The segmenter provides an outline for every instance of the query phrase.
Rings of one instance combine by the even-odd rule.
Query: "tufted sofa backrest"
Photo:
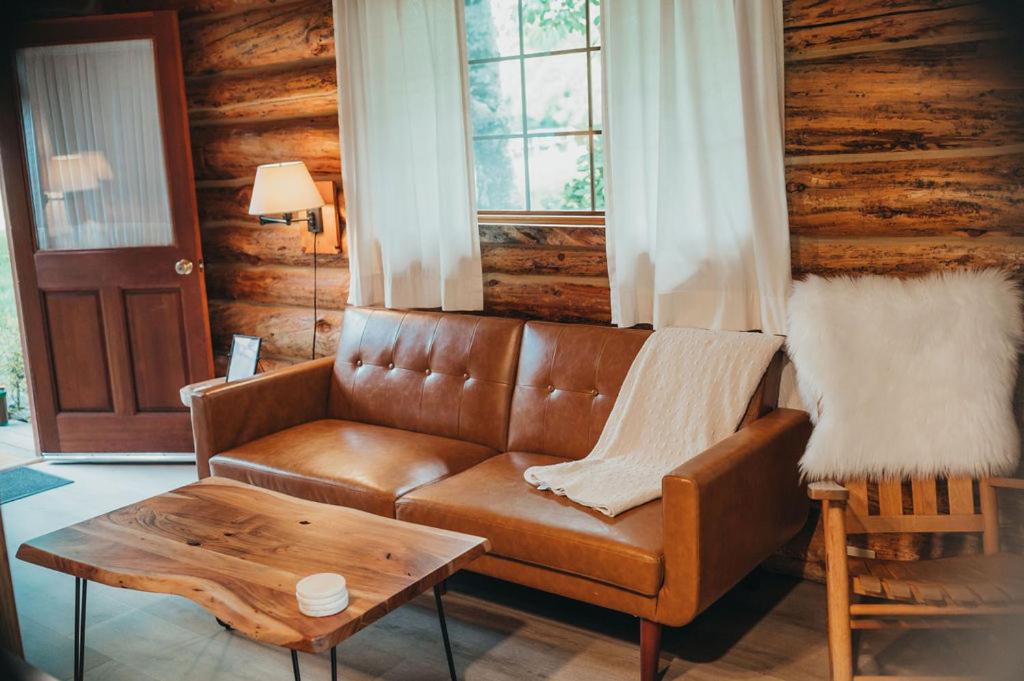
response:
[[[578,459],[587,455],[596,443],[634,358],[651,333],[650,331],[528,321],[524,329],[516,384],[512,402],[508,447],[509,451],[527,451]]]
[[[523,326],[520,320],[431,312],[408,312],[352,307],[344,311],[327,412],[330,418],[347,419],[474,442],[500,450],[505,449],[510,407]]]

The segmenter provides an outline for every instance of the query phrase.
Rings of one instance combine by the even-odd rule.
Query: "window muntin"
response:
[[[465,0],[471,117],[476,174],[478,208],[481,212],[594,213],[604,210],[600,56],[600,0]]]

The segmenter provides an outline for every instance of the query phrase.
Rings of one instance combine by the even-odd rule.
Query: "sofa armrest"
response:
[[[806,521],[809,502],[801,484],[798,463],[812,430],[807,413],[789,409],[775,409],[677,468],[663,479],[665,579],[658,601],[658,622],[681,627],[725,593],[801,529]]]
[[[335,358],[326,357],[264,373],[247,380],[215,387],[193,396],[191,402],[192,422],[198,472],[201,479],[210,475],[209,459],[214,455],[253,440],[302,423],[322,418],[326,415],[329,386]]]

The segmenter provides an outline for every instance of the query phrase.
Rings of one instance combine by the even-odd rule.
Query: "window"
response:
[[[604,182],[602,143],[600,53],[600,0],[465,0],[471,119],[478,209],[483,212],[599,212],[604,210]]]

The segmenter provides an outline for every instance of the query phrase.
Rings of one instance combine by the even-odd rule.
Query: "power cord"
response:
[[[316,359],[316,342],[318,318],[318,304],[317,281],[317,244],[318,232],[313,232],[313,249],[312,253],[313,275],[313,319],[312,338],[311,359]]]

